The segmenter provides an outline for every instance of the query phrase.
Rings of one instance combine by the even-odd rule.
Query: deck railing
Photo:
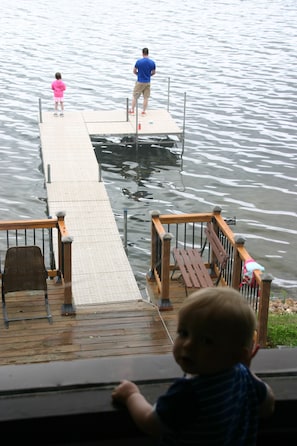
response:
[[[255,282],[251,285],[242,283],[242,268],[245,261],[252,258],[244,246],[245,240],[241,237],[236,237],[230,227],[221,215],[221,209],[217,207],[212,212],[206,213],[180,214],[175,215],[169,214],[161,214],[152,211],[151,220],[151,263],[149,275],[149,279],[156,281],[160,296],[159,305],[159,310],[169,310],[173,307],[170,298],[170,289],[171,273],[175,267],[172,252],[173,242],[176,247],[193,248],[201,249],[205,240],[204,229],[208,222],[212,222],[215,230],[229,257],[227,266],[222,273],[220,285],[230,286],[240,291],[253,307],[258,317],[258,341],[261,347],[267,346],[267,330],[270,294],[272,276],[258,270],[254,271]],[[211,252],[208,245],[205,250],[206,255],[205,264],[209,268],[212,261],[210,258]]]
[[[56,278],[57,281],[61,282],[64,287],[64,301],[61,311],[61,315],[70,315],[76,313],[72,301],[72,239],[69,235],[65,223],[65,213],[59,212],[55,218],[35,220],[0,221],[0,278],[4,267],[5,257],[7,249],[12,246],[36,245],[40,247],[43,255],[46,268],[48,272],[48,276],[52,279]]]

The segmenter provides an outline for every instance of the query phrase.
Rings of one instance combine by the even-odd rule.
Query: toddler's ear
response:
[[[258,344],[254,344],[252,350],[246,347],[242,349],[242,351],[240,361],[242,363],[248,367],[250,367],[251,361],[254,358],[258,351],[260,347],[260,345]]]

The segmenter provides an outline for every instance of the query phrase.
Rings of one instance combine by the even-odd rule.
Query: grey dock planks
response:
[[[69,233],[73,238],[72,253],[73,298],[75,306],[138,300],[142,299],[138,286],[124,249],[105,187],[103,182],[99,182],[99,168],[89,135],[111,136],[135,134],[137,117],[129,115],[124,111],[111,111],[66,111],[64,117],[54,117],[53,113],[42,112],[42,120],[39,124],[42,158],[45,176],[49,213],[53,216],[60,211],[66,212],[65,222]],[[138,116],[138,122],[142,122],[138,135],[174,135],[181,136],[181,131],[172,119],[169,113],[164,110],[151,110],[144,116]]]

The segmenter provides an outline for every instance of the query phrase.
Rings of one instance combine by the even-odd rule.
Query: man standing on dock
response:
[[[142,53],[143,57],[137,60],[134,67],[133,72],[137,76],[137,80],[133,91],[133,95],[132,104],[130,112],[132,114],[134,114],[136,103],[142,93],[143,97],[143,108],[142,115],[145,115],[148,104],[148,100],[150,96],[150,84],[151,78],[156,72],[156,66],[154,61],[149,58],[149,52],[148,48],[143,48]]]

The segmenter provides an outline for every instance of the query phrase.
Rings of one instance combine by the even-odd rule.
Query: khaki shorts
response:
[[[149,98],[150,96],[150,83],[142,83],[137,81],[135,84],[134,90],[133,92],[133,96],[137,99],[143,94],[144,99],[145,98]]]

